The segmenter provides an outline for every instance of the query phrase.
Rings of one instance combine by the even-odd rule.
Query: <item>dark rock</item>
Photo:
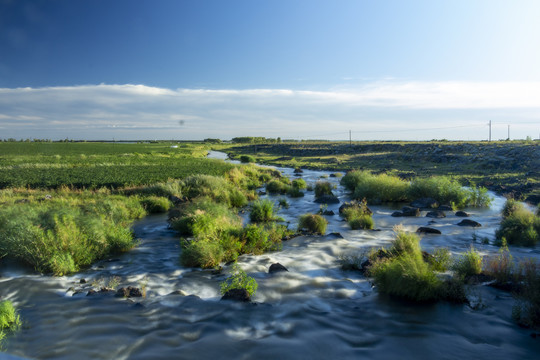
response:
[[[329,216],[333,216],[335,215],[334,211],[330,210],[326,210],[322,212],[322,215]]]
[[[341,233],[337,232],[333,232],[328,234],[324,237],[329,238],[334,238],[343,239],[343,235],[342,237]]]
[[[359,207],[361,208],[363,206],[361,201],[353,200],[352,201],[343,203],[339,208],[339,214],[342,214],[345,209],[352,207]],[[365,207],[365,213],[369,215],[372,215],[373,213],[366,205]]]
[[[455,214],[455,216],[460,217],[469,217],[470,215],[464,211],[457,211]]]
[[[247,290],[245,289],[231,289],[225,293],[221,299],[222,300],[230,300],[244,302],[250,302],[251,300],[250,296]]]
[[[187,296],[187,292],[186,294],[183,290],[176,290],[172,292],[168,295],[174,295]]]
[[[483,226],[479,223],[473,220],[467,219],[465,219],[456,225],[461,226],[476,227],[480,227]]]
[[[87,296],[101,295],[105,294],[114,293],[114,290],[109,288],[103,287],[98,291],[94,290],[95,289],[90,289],[87,294]]]
[[[428,209],[432,208],[436,208],[440,205],[439,204],[435,199],[431,198],[427,197],[429,198],[422,198],[414,200],[410,205],[413,207],[420,208]]]
[[[420,216],[420,209],[416,207],[414,207],[406,206],[402,208],[402,216],[407,217],[416,217]]]
[[[428,227],[419,227],[416,231],[416,233],[434,234],[441,234],[441,232],[440,230]]]
[[[220,275],[222,272],[223,268],[222,266],[218,266],[218,267],[212,270],[211,273],[213,275]]]
[[[453,211],[453,208],[451,206],[447,205],[440,205],[438,208],[438,210],[443,211]]]
[[[86,279],[82,278],[81,278],[79,282],[81,284],[85,284],[87,282]]]
[[[319,197],[313,202],[317,203],[330,204],[336,204],[340,202],[338,198],[336,196],[332,195],[323,195]]]
[[[537,205],[540,203],[540,195],[534,194],[532,194],[527,197],[525,201],[531,204],[536,206]]]
[[[435,218],[442,218],[446,217],[446,214],[442,211],[437,210],[435,211],[429,211],[426,215],[426,217]]]
[[[394,217],[402,217],[403,215],[404,214],[400,211],[396,211],[392,213],[391,216]]]
[[[279,263],[273,263],[275,264],[271,264],[269,268],[269,272],[270,274],[278,272],[288,272],[288,269],[281,264]]]
[[[115,297],[123,297],[127,298],[136,297],[141,297],[143,296],[142,291],[138,288],[130,286],[129,286],[125,288],[120,288],[116,293]]]
[[[300,168],[295,168],[294,171],[295,174],[299,174],[303,173],[303,170]]]
[[[266,195],[268,193],[265,191],[259,191],[258,194],[260,196]]]

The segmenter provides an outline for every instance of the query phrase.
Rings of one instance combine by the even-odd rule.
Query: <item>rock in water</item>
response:
[[[269,268],[269,272],[270,274],[278,272],[288,272],[288,269],[281,264],[279,263],[273,263],[275,264],[271,264]]]
[[[332,195],[322,195],[314,201],[315,203],[332,204],[336,204],[340,202],[338,198],[336,196]]]
[[[244,302],[250,302],[251,300],[250,296],[247,290],[242,288],[238,288],[236,289],[232,289],[226,292],[221,299],[222,300],[230,300]]]
[[[402,208],[402,216],[407,217],[416,217],[420,216],[420,209],[416,207],[414,207],[406,206]]]
[[[464,211],[457,211],[455,214],[455,216],[460,217],[469,217],[470,215]]]
[[[435,218],[442,218],[446,217],[446,214],[442,211],[436,210],[434,211],[429,211],[426,215],[426,217]]]
[[[130,286],[127,287],[118,289],[115,296],[118,297],[123,297],[127,298],[136,297],[141,297],[143,296],[142,291],[138,288]]]
[[[461,226],[476,227],[480,227],[483,226],[479,223],[473,220],[467,219],[465,219],[456,225]]]
[[[431,208],[437,208],[439,205],[437,201],[435,199],[431,198],[421,198],[413,201],[410,205],[413,207],[428,209]]]
[[[440,230],[428,227],[421,227],[416,230],[417,233],[435,234],[441,234],[441,232]]]

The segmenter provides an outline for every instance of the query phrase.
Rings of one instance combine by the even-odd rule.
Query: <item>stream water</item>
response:
[[[412,231],[429,223],[430,218],[394,218],[389,215],[395,210],[385,206],[372,206],[377,231],[352,230],[337,216],[328,216],[328,233],[339,232],[342,237],[334,235],[298,237],[284,243],[283,250],[258,256],[242,255],[237,263],[260,284],[252,304],[219,301],[219,285],[227,276],[228,266],[221,275],[209,270],[185,268],[179,264],[179,236],[167,227],[166,215],[150,216],[135,223],[132,227],[141,244],[122,256],[97,263],[90,269],[69,277],[40,276],[12,264],[0,268],[0,299],[10,299],[19,310],[23,323],[21,330],[8,338],[0,358],[77,359],[226,359],[230,358],[249,359],[391,359],[537,359],[540,351],[540,341],[530,336],[531,331],[518,327],[511,318],[513,300],[510,294],[485,286],[472,288],[470,296],[476,306],[442,303],[422,305],[407,303],[379,295],[366,278],[355,272],[341,270],[337,260],[340,254],[360,252],[371,247],[388,245],[393,237],[393,225],[400,224]],[[461,220],[450,213],[429,226],[440,229],[443,235],[425,235],[420,243],[428,251],[438,247],[448,247],[453,254],[463,253],[472,245],[484,255],[497,254],[498,247],[480,242],[484,237],[493,240],[504,199],[493,195],[494,201],[490,209],[467,209],[473,219],[483,224],[479,231],[455,225]],[[146,288],[146,297],[135,300],[115,297],[109,294],[86,296],[84,289],[97,284],[106,284],[112,280],[119,282],[121,286],[131,285]],[[306,192],[306,197],[288,200],[291,206],[278,212],[294,229],[298,215],[319,211],[312,192]],[[539,249],[511,248],[514,257],[540,257]],[[302,177],[310,184],[331,173],[305,170]],[[349,199],[339,183],[339,178],[327,177],[337,187],[335,193],[342,202]],[[274,262],[282,263],[290,271],[270,275],[267,268]],[[294,178],[293,169],[279,168],[284,175]],[[338,204],[327,207],[338,214]],[[212,157],[225,157],[219,153],[212,153]],[[267,196],[277,201],[280,196]]]

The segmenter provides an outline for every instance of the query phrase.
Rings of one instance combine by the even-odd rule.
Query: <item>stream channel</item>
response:
[[[351,229],[338,215],[326,217],[329,223],[326,236],[303,236],[284,242],[282,250],[257,256],[245,254],[238,259],[239,266],[257,280],[259,286],[251,304],[220,301],[219,283],[228,277],[228,265],[220,275],[212,271],[182,267],[179,263],[179,235],[167,227],[167,215],[149,216],[133,224],[133,229],[140,243],[135,249],[116,258],[98,262],[88,269],[73,276],[53,277],[35,274],[30,269],[9,265],[0,268],[0,298],[11,300],[19,310],[23,325],[20,330],[6,339],[0,359],[34,358],[39,359],[295,359],[539,359],[540,340],[531,336],[531,331],[517,326],[511,316],[514,300],[510,294],[487,286],[477,286],[468,290],[472,306],[446,303],[414,304],[379,295],[366,278],[356,272],[341,270],[338,260],[340,253],[358,253],[369,248],[389,245],[394,236],[393,225],[402,224],[405,230],[414,231],[420,226],[426,226],[431,219],[426,217],[396,218],[390,216],[395,209],[387,206],[370,206],[377,231]],[[425,251],[432,251],[438,247],[448,247],[453,255],[465,252],[473,245],[483,255],[496,255],[499,247],[482,243],[483,237],[493,241],[505,199],[491,194],[494,199],[489,209],[465,209],[483,227],[475,229],[455,225],[461,220],[449,211],[446,217],[429,226],[439,229],[443,235],[424,235],[420,244]],[[86,296],[85,286],[106,282],[117,278],[121,286],[146,286],[146,298],[125,299],[107,295]],[[314,193],[308,191],[303,198],[287,199],[291,207],[278,212],[294,229],[300,214],[318,212],[319,204],[314,203]],[[301,175],[309,185],[322,177],[336,185],[335,193],[342,202],[350,200],[338,178],[329,177],[330,172],[305,170]],[[512,248],[513,258],[540,257],[538,248]],[[268,275],[269,265],[278,261],[290,271]],[[295,178],[292,168],[278,168],[286,177]],[[226,159],[225,153],[211,152],[210,157]],[[337,214],[340,204],[327,206]],[[277,201],[281,196],[263,196]]]

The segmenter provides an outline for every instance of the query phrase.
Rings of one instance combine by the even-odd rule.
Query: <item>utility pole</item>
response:
[[[349,135],[350,147],[352,147],[352,133],[350,129],[349,131]]]
[[[491,142],[491,132],[492,122],[490,119],[489,124],[489,140],[487,141]]]
[[[507,139],[510,140],[510,125],[508,125],[508,135]]]

